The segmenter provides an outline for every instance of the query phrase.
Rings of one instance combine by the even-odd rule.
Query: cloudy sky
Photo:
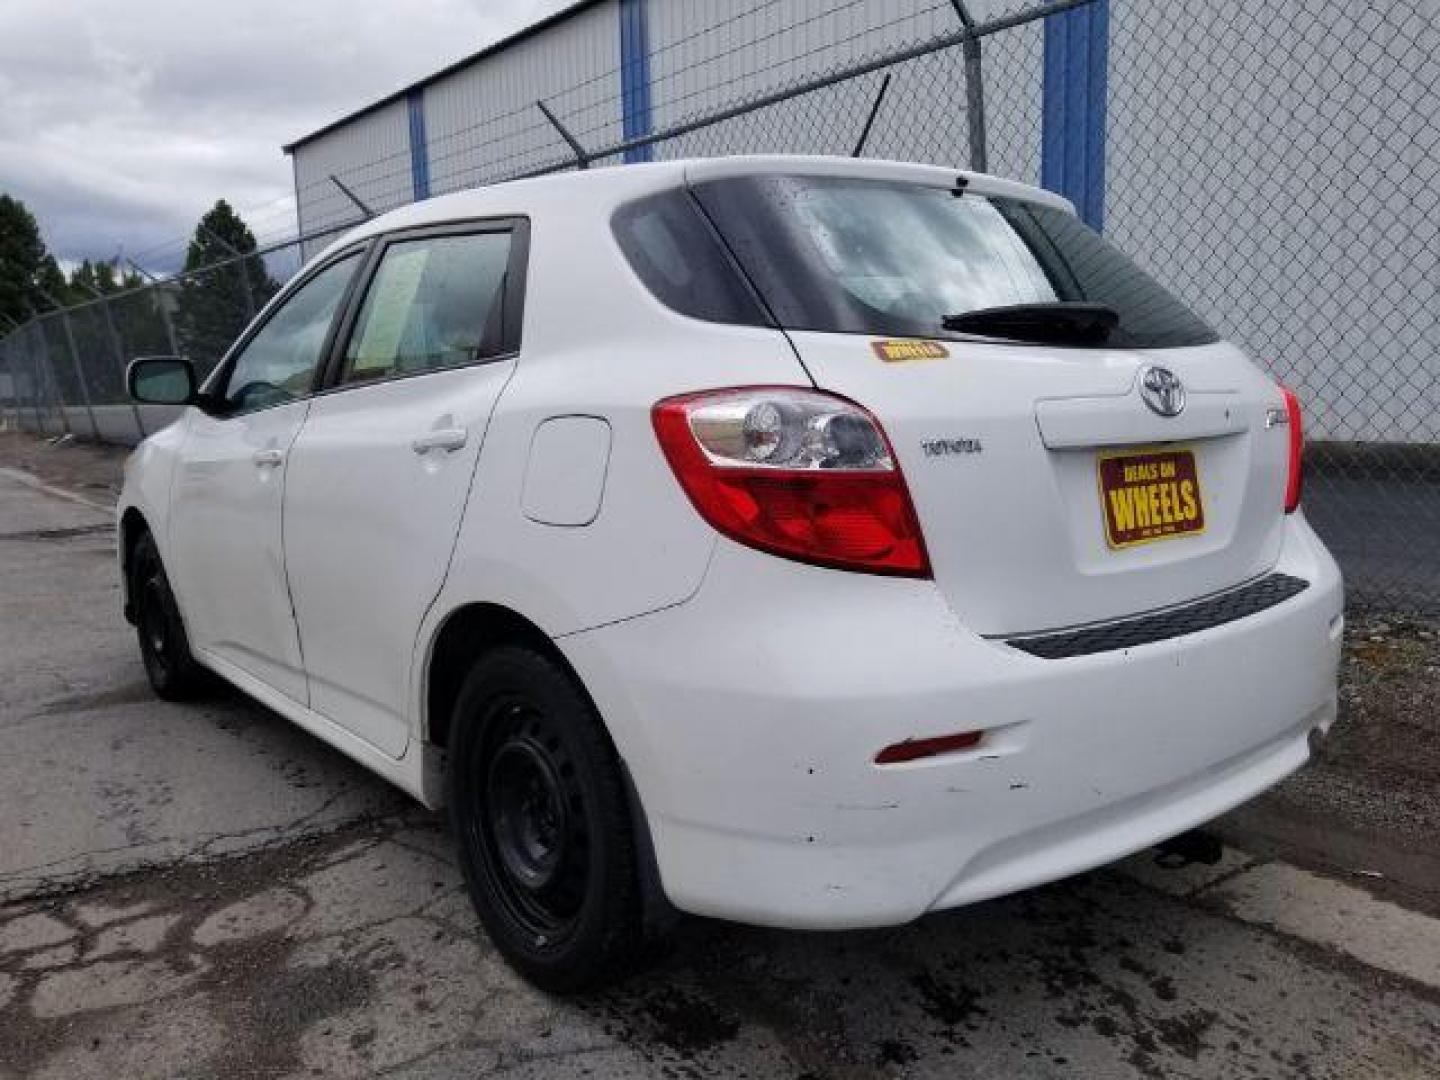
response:
[[[3,0],[0,15],[0,191],[22,199],[36,215],[51,251],[67,262],[125,254],[158,271],[172,269],[198,216],[220,196],[237,206],[262,238],[294,232],[291,167],[280,146],[567,5],[568,0],[254,0],[225,4],[192,0]]]

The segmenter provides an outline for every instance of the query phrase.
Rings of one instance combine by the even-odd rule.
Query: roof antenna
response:
[[[891,81],[891,73],[886,73],[879,87],[878,91],[851,156],[857,158],[861,156]]]

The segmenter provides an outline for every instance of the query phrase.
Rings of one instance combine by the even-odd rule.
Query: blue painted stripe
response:
[[[413,200],[418,201],[430,197],[430,184],[423,88],[414,88],[407,93]]]
[[[1109,0],[1099,0],[1047,18],[1045,28],[1042,123],[1041,185],[1072,200],[1082,219],[1098,230],[1103,226],[1105,179],[1106,106],[1107,101]]]
[[[621,97],[623,137],[628,140],[649,135],[652,130],[647,9],[647,0],[619,0]],[[627,150],[622,157],[626,163],[650,161],[653,157],[653,146],[647,145]]]

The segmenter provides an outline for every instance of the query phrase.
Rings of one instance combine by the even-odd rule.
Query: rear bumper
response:
[[[1333,561],[1300,516],[1288,520],[1279,570],[1310,582],[1302,594],[1250,617],[1167,641],[1069,659],[1043,660],[965,631],[932,584],[815,570],[722,543],[702,589],[684,606],[559,640],[605,716],[646,808],[664,889],[683,910],[759,924],[815,928],[886,925],[1048,881],[1112,860],[1195,826],[1260,793],[1305,762],[1309,732],[1332,724],[1341,626],[1341,581]],[[978,747],[948,756],[884,767],[872,763],[878,750],[900,740],[969,730],[987,732]]]

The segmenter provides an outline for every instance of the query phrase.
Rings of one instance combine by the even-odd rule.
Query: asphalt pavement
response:
[[[475,924],[441,822],[347,760],[236,693],[183,707],[151,698],[119,602],[107,511],[0,469],[0,1077],[522,1076],[527,1077],[1283,1077],[1412,1078],[1440,1076],[1440,921],[1372,894],[1363,877],[1340,881],[1232,847],[1218,864],[1163,870],[1151,852],[1057,885],[931,917],[896,930],[838,934],[787,934],[690,919],[654,969],[609,992],[563,1001],[533,991],[507,971]]]

